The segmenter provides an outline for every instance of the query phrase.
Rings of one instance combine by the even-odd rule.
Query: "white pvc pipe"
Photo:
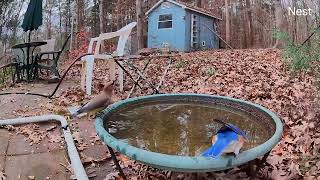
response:
[[[71,165],[74,171],[75,177],[76,175],[77,180],[89,180],[81,161],[77,150],[71,133],[66,120],[63,116],[57,115],[44,115],[42,116],[38,116],[21,118],[11,119],[0,120],[0,126],[7,125],[14,125],[30,123],[53,121],[60,122],[62,127],[63,132],[65,141],[67,146],[67,150],[71,163]]]

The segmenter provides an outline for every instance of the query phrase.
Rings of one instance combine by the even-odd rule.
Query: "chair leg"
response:
[[[94,60],[93,56],[89,56],[88,58],[87,56],[86,65],[86,91],[87,95],[91,95],[92,93],[92,84],[93,72],[94,64]]]
[[[60,78],[60,74],[57,68],[57,66],[55,66],[54,68],[53,66],[53,71],[55,75],[56,76]]]
[[[17,81],[15,82],[20,82],[21,80],[21,70],[19,64],[16,64],[16,69],[15,67],[16,71],[17,72],[15,72],[17,77]]]
[[[87,62],[83,61],[81,63],[81,90],[85,91],[86,76],[86,63]]]
[[[110,62],[109,60],[110,71],[109,69],[110,80],[113,81],[115,80],[115,66],[116,68],[115,63],[112,59]]]
[[[122,70],[119,66],[118,71],[118,76],[119,82],[120,92],[123,92],[124,86],[124,75],[123,68]]]

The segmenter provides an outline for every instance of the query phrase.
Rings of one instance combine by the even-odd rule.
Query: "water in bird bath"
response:
[[[173,155],[193,156],[198,155],[211,145],[211,138],[222,126],[212,119],[220,119],[237,126],[246,132],[250,140],[249,142],[246,142],[242,150],[251,148],[263,143],[271,137],[273,133],[259,122],[256,117],[244,111],[241,111],[227,106],[198,103],[180,103],[151,102],[136,106],[127,106],[113,113],[105,121],[111,135],[118,139],[122,140],[133,146],[155,152]]]

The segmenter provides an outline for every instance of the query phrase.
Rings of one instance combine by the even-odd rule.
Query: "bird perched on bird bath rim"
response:
[[[212,146],[204,152],[203,151],[202,156],[207,157],[215,158],[220,156],[222,154],[232,153],[236,156],[239,154],[240,150],[246,141],[248,141],[248,137],[247,137],[246,133],[236,126],[229,123],[226,123],[220,120],[216,119],[215,120],[215,121],[220,123],[224,125],[223,126],[217,133],[217,134],[212,137]]]
[[[94,111],[112,104],[112,102],[111,98],[113,93],[115,80],[114,82],[110,82],[104,85],[103,90],[95,97],[87,103],[81,107],[69,107],[68,109],[73,117],[77,116],[83,113],[87,113],[93,111]]]

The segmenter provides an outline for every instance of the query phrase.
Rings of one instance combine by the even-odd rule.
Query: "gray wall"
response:
[[[185,43],[188,50],[188,51],[193,50],[199,50],[199,49],[203,50],[208,49],[219,48],[219,40],[217,36],[211,30],[215,31],[213,25],[215,20],[212,18],[189,10],[187,11],[186,20],[186,43]],[[199,38],[198,39],[198,47],[196,47],[192,49],[191,46],[191,16],[192,14],[196,15],[198,24],[198,33]],[[205,42],[205,46],[201,46],[203,41]]]

